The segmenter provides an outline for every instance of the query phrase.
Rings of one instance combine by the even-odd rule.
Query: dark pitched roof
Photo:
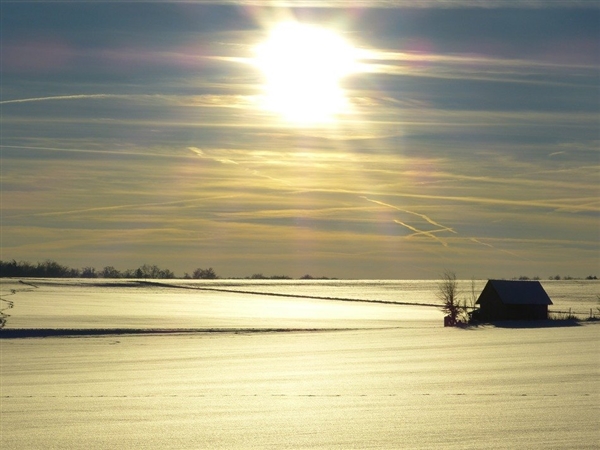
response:
[[[537,281],[523,281],[489,280],[485,288],[492,287],[496,292],[501,300],[504,304],[519,305],[551,305],[553,304],[541,284]],[[476,303],[480,304],[481,296]]]

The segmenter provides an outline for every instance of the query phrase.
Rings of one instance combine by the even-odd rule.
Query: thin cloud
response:
[[[494,246],[488,243],[482,242],[481,240],[474,238],[467,238],[471,241],[477,244],[479,244],[493,249],[507,254],[513,256],[530,261],[532,261],[530,259],[523,257],[523,256],[513,252],[503,249]]]
[[[516,245],[520,247],[527,245],[540,246],[538,245],[560,247],[573,245],[574,246],[586,247],[593,251],[599,244],[595,241],[577,239],[572,239],[530,238],[508,237],[486,237],[486,241],[491,241],[495,243],[509,244]]]
[[[572,82],[564,81],[571,80],[575,74],[580,78],[588,79],[588,86],[593,87],[596,81],[597,66],[588,64],[569,64],[530,60],[498,58],[482,55],[454,55],[418,52],[401,52],[381,50],[364,50],[361,57],[362,61],[361,65],[363,72],[417,77],[447,79],[458,79],[480,81],[503,82],[560,86],[583,86],[582,81]]]
[[[494,246],[488,243],[485,243],[475,238],[470,238],[471,241],[491,248],[495,248]]]
[[[43,97],[24,98],[18,99],[6,100],[0,101],[0,105],[1,104],[24,103],[46,101],[67,100],[90,99],[117,98],[130,97],[126,95],[106,94],[76,94],[74,95],[51,96]]]
[[[89,213],[110,211],[119,210],[130,210],[160,206],[166,206],[186,204],[192,204],[208,200],[215,200],[229,199],[235,197],[235,195],[220,195],[216,196],[212,196],[197,198],[164,202],[155,202],[131,204],[123,204],[101,207],[83,208],[71,210],[56,211],[40,213],[21,214],[9,216],[8,218],[33,217],[42,217],[63,216],[84,214]]]
[[[325,217],[338,216],[343,213],[364,212],[364,208],[354,207],[317,207],[310,209],[299,209],[290,207],[283,209],[267,209],[244,211],[231,211],[216,213],[217,216],[222,216],[230,218],[245,219],[271,219],[296,217],[322,218]]]
[[[202,158],[209,159],[223,164],[227,164],[243,166],[245,172],[250,174],[254,177],[264,178],[285,185],[291,185],[288,181],[283,179],[277,178],[264,174],[257,170],[246,167],[244,164],[228,158],[221,158],[209,155],[200,149],[196,147],[188,147],[189,150],[193,152],[198,156]]]
[[[68,95],[37,97],[14,99],[0,101],[0,104],[11,104],[37,102],[57,101],[91,99],[113,99],[142,100],[161,100],[183,106],[212,107],[247,107],[256,104],[256,96],[240,95],[216,95],[212,94],[183,96],[183,95],[147,94],[73,94]]]
[[[46,147],[44,146],[29,146],[7,145],[0,145],[1,149],[31,150],[36,151],[41,151],[85,154],[101,154],[123,156],[134,156],[142,158],[150,157],[155,158],[166,158],[170,159],[177,158],[185,158],[185,156],[163,153],[145,151],[115,150],[107,150],[71,148]]]
[[[520,206],[529,208],[533,207],[550,209],[554,210],[563,209],[568,210],[575,205],[568,203],[561,203],[565,200],[516,200],[496,198],[492,198],[469,196],[451,196],[435,195],[419,194],[399,193],[389,194],[390,195],[400,197],[415,198],[437,200],[446,200],[467,203],[471,203],[487,205]],[[600,212],[600,206],[588,205],[578,205],[581,211]],[[583,199],[569,199],[569,201],[581,200]]]
[[[587,211],[591,208],[600,209],[600,200],[594,198],[594,200],[586,203],[578,204],[574,204],[568,207],[564,207],[558,208],[554,211],[563,211],[573,213],[577,213]]]
[[[229,5],[263,7],[294,8],[349,8],[366,8],[389,9],[401,8],[420,9],[439,8],[443,9],[458,8],[480,8],[485,9],[508,8],[542,9],[555,8],[598,8],[597,0],[418,0],[354,0],[350,2],[346,0],[36,0],[35,3],[177,3],[207,5]],[[7,0],[2,3],[23,3],[23,0]]]
[[[196,147],[188,147],[188,150],[192,151],[194,153],[199,157],[209,159],[224,164],[228,164],[239,165],[239,163],[233,160],[226,158],[222,158],[210,156],[200,149]]]
[[[480,176],[459,174],[450,172],[407,172],[402,175],[411,176],[411,175],[427,179],[417,182],[413,182],[413,185],[428,186],[436,184],[456,184],[457,182],[466,183],[495,185],[516,187],[519,186],[530,188],[545,188],[582,189],[589,190],[597,187],[595,179],[584,182],[591,175],[591,171],[587,168],[582,168],[581,173],[579,178],[571,179],[567,181],[561,181],[554,178],[537,178],[520,175],[516,177],[499,176],[495,175]],[[577,172],[577,170],[573,169],[568,172]],[[532,172],[534,173],[542,174],[546,172]],[[595,166],[592,170],[599,170]],[[556,152],[559,154],[564,152]]]
[[[178,98],[178,103],[184,106],[203,107],[239,108],[255,107],[258,102],[257,96],[245,95],[210,95],[197,95]]]
[[[464,65],[488,66],[513,69],[510,71],[526,71],[529,75],[534,68],[541,73],[550,70],[562,69],[571,71],[575,69],[586,70],[592,72],[597,70],[596,66],[583,64],[572,64],[556,63],[526,59],[503,58],[469,54],[465,55],[433,53],[419,52],[404,52],[380,50],[364,50],[361,57],[366,61],[370,60],[404,62],[425,62]]]
[[[223,164],[228,164],[239,165],[239,163],[233,160],[227,158],[223,158],[213,157],[208,155],[200,149],[196,147],[188,147],[188,150],[192,151],[194,153],[198,156],[222,163]]]

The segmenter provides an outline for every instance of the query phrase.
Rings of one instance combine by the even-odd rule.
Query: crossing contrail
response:
[[[422,235],[430,237],[435,240],[441,243],[442,245],[447,247],[448,245],[447,243],[438,237],[434,235],[432,231],[430,231],[420,230],[416,228],[398,220],[394,220],[394,222],[405,227],[414,232],[412,235],[406,236],[408,237],[418,235]],[[440,230],[433,230],[436,231],[447,231],[444,229]]]
[[[447,231],[451,232],[455,234],[459,234],[453,229],[445,226],[441,224],[436,222],[427,216],[423,214],[404,209],[400,208],[396,206],[376,200],[371,199],[365,196],[361,196],[361,198],[373,203],[388,207],[393,209],[420,217],[429,223],[438,227],[440,227]]]
[[[415,233],[412,234],[405,237],[407,237],[423,235],[431,238],[437,241],[447,248],[448,243],[437,236],[433,233],[445,232],[446,231],[458,234],[454,229],[447,227],[436,222],[427,216],[426,215],[403,209],[387,203],[371,199],[365,196],[360,197],[370,202],[391,208],[403,212],[415,215],[422,218],[431,224],[440,227],[440,228],[433,230],[421,230],[405,223],[399,220],[394,220],[394,222],[405,227]],[[477,244],[495,249],[496,250],[519,258],[529,260],[522,256],[504,249],[498,248],[488,243],[483,242],[473,237],[466,238]]]

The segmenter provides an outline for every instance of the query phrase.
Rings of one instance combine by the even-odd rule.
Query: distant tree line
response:
[[[161,268],[155,265],[144,264],[136,269],[129,269],[121,271],[112,266],[105,266],[100,272],[93,267],[85,267],[78,269],[62,265],[53,260],[48,260],[34,264],[26,261],[18,262],[14,259],[10,261],[0,261],[0,277],[24,277],[47,278],[99,278],[116,279],[120,278],[139,279],[172,279],[177,278],[171,270]],[[182,278],[187,279],[220,279],[213,268],[196,268],[191,275],[186,272]],[[293,279],[290,277],[282,275],[268,276],[258,273],[244,279],[271,279],[276,280]],[[329,279],[324,277],[316,278],[305,274],[301,279]]]
[[[580,279],[580,278],[569,276],[564,276],[556,275],[554,276],[550,276],[549,279],[552,280],[573,280]],[[590,275],[584,278],[587,280],[596,280],[599,278],[598,277],[594,275]]]
[[[547,278],[550,280],[577,280],[581,279],[590,280],[596,280],[599,278],[598,277],[594,275],[590,275],[584,278],[573,277],[571,276],[552,275]],[[531,277],[525,276],[518,276],[520,277],[515,277],[512,279],[517,280],[525,281],[530,280],[540,280],[542,279],[538,276]]]
[[[261,273],[251,275],[250,277],[245,277],[245,279],[255,279],[286,280],[290,280],[293,278],[285,275],[276,275],[266,276]],[[332,279],[327,277],[314,277],[308,274],[306,274],[298,279],[305,280],[327,280]]]
[[[166,279],[175,278],[174,273],[168,269],[162,269],[155,265],[144,264],[136,269],[128,269],[124,271],[120,271],[112,266],[106,266],[101,271],[97,271],[94,267],[85,267],[81,269],[71,268],[52,260],[48,260],[34,264],[26,261],[17,262],[16,260],[6,261],[0,261],[0,277],[28,277],[51,278],[139,278]]]
[[[5,277],[48,277],[57,278],[80,277],[83,271],[76,269],[72,269],[66,266],[61,265],[55,261],[49,260],[43,262],[39,262],[35,265],[25,261],[17,262],[13,260],[11,261],[0,261],[0,276]]]

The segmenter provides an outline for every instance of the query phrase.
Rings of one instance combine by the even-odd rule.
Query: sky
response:
[[[1,1],[0,259],[35,262],[51,259],[72,267],[115,267],[122,270],[152,263],[181,275],[211,266],[221,278],[253,275],[322,276],[349,279],[432,279],[449,270],[461,278],[507,278],[517,276],[600,276],[600,7],[596,1],[559,0],[301,1],[74,1]],[[300,32],[295,41],[275,34],[286,27]]]

